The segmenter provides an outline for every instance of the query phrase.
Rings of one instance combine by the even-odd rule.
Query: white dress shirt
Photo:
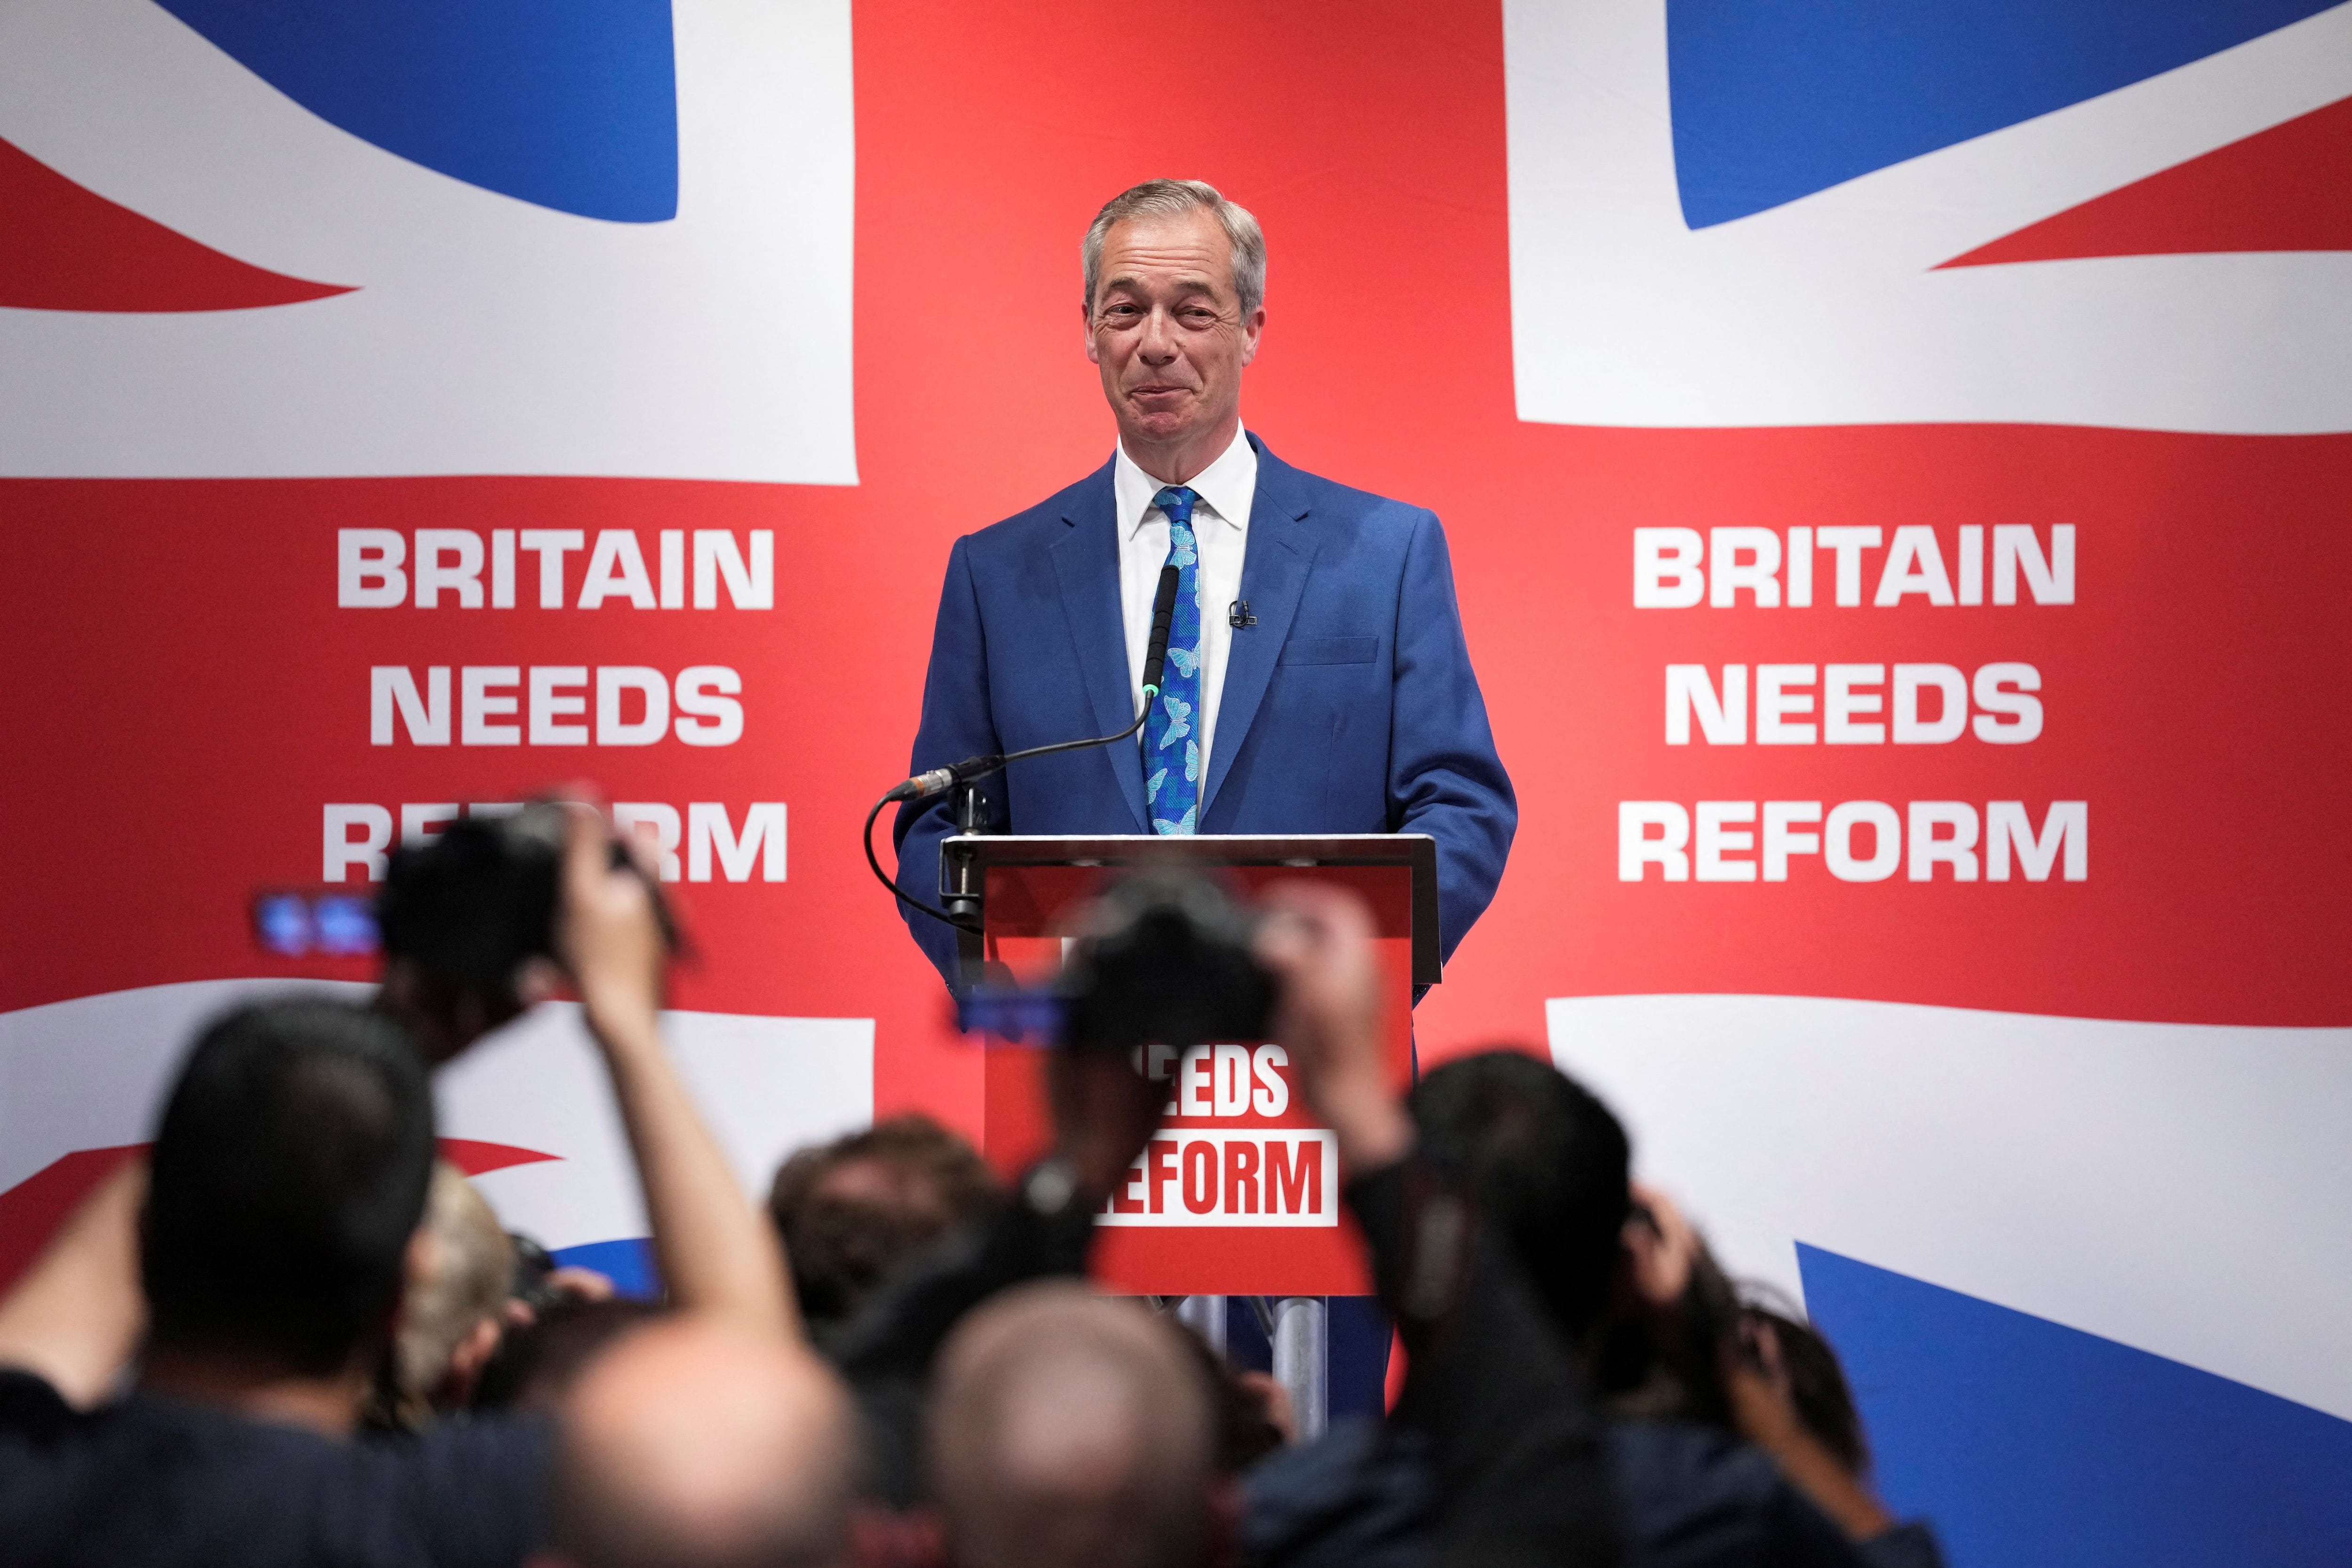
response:
[[[1259,462],[1244,429],[1237,429],[1234,440],[1223,455],[1185,485],[1198,496],[1191,521],[1200,553],[1196,571],[1202,622],[1202,661],[1199,727],[1202,783],[1206,784],[1233,631],[1229,620],[1230,607],[1239,596]],[[1121,604],[1130,669],[1131,714],[1142,702],[1142,669],[1149,642],[1154,598],[1170,549],[1170,521],[1152,502],[1163,485],[1145,473],[1120,445],[1114,465]]]

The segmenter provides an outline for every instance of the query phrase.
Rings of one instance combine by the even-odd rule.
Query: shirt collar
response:
[[[1205,505],[1205,510],[1196,509],[1195,517],[1212,514],[1236,529],[1245,531],[1254,499],[1258,463],[1245,429],[1238,427],[1234,441],[1218,458],[1187,483]],[[1125,452],[1123,444],[1117,448],[1114,465],[1114,488],[1122,538],[1132,538],[1152,513],[1152,503],[1163,484],[1144,472]]]

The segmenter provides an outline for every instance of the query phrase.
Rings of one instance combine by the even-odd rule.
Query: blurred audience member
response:
[[[0,1535],[10,1564],[513,1564],[543,1537],[548,1431],[533,1419],[446,1423],[415,1438],[350,1442],[374,1370],[391,1349],[407,1281],[426,1271],[411,1256],[430,1249],[423,1223],[435,1158],[433,1104],[423,1058],[392,1017],[329,1002],[299,998],[241,1008],[203,1031],[169,1095],[149,1164],[107,1183],[0,1304]],[[667,947],[645,879],[613,865],[610,827],[583,810],[568,818],[557,945],[610,1076],[641,1181],[657,1259],[678,1310],[782,1345],[797,1326],[774,1238],[747,1201],[660,1045],[656,1015]],[[136,1389],[102,1406],[125,1375],[143,1327],[147,1343]]]
[[[848,1319],[879,1281],[950,1233],[983,1218],[998,1200],[997,1185],[984,1161],[968,1142],[925,1115],[908,1113],[887,1119],[866,1130],[795,1153],[777,1170],[768,1211],[784,1244],[803,1317],[821,1338]]]
[[[1633,1563],[1715,1568],[1743,1564],[1907,1564],[1937,1561],[1923,1530],[1897,1529],[1850,1471],[1832,1466],[1742,1350],[1737,1298],[1670,1201],[1629,1183],[1629,1143],[1612,1113],[1580,1085],[1530,1055],[1496,1051],[1450,1062],[1423,1077],[1410,1103],[1425,1155],[1464,1186],[1518,1260],[1557,1343],[1590,1369],[1618,1411],[1604,1433],[1609,1473]],[[1416,1563],[1430,1561],[1434,1493],[1422,1438],[1405,1420],[1391,1433],[1360,1423],[1338,1427],[1318,1445],[1271,1459],[1250,1478],[1246,1535],[1252,1561],[1289,1564]]]
[[[827,1350],[856,1392],[867,1442],[866,1485],[877,1500],[903,1509],[924,1499],[924,1399],[941,1348],[965,1315],[999,1292],[1035,1280],[1084,1277],[1097,1210],[1148,1143],[1164,1102],[1165,1091],[1132,1070],[1123,1051],[1069,1050],[1052,1052],[1045,1065],[1055,1132],[1054,1149],[1029,1170],[982,1223],[949,1235],[932,1251],[909,1262],[877,1290],[853,1319],[832,1336]]]
[[[1069,1047],[1045,1058],[1053,1145],[1003,1197],[969,1144],[915,1115],[796,1154],[778,1172],[763,1224],[667,1061],[656,1028],[670,931],[654,887],[593,810],[549,806],[515,841],[478,831],[440,860],[411,858],[387,918],[400,952],[373,1009],[300,998],[239,1009],[202,1032],[169,1095],[151,1158],[103,1185],[0,1304],[0,1553],[12,1567],[344,1563],[585,1568],[1188,1568],[1234,1563],[1362,1568],[1935,1568],[1940,1558],[1925,1527],[1895,1525],[1870,1489],[1868,1445],[1836,1354],[1796,1313],[1742,1301],[1671,1200],[1631,1183],[1626,1134],[1597,1098],[1535,1058],[1497,1051],[1437,1068],[1405,1097],[1389,1075],[1370,915],[1349,894],[1296,883],[1265,889],[1255,936],[1298,1103],[1329,1132],[1375,1286],[1409,1357],[1395,1413],[1286,1449],[1286,1401],[1145,1304],[1097,1297],[1082,1283],[1097,1213],[1150,1141],[1166,1098],[1118,1049]],[[467,1180],[437,1159],[426,1057],[439,1061],[551,987],[559,967],[576,987],[637,1165],[665,1303],[630,1301],[505,1231]]]
[[[1942,1552],[1924,1521],[1893,1521],[1870,1484],[1868,1443],[1842,1367],[1828,1341],[1801,1319],[1751,1302],[1740,1310],[1738,1354],[1725,1354],[1730,1399],[1738,1430],[1772,1455],[1784,1470],[1855,1539],[1872,1568],[1940,1568]]]
[[[420,1223],[434,1165],[432,1103],[422,1060],[389,1019],[337,1003],[302,1000],[249,1006],[215,1021],[198,1040],[163,1112],[133,1263],[131,1207],[106,1192],[0,1309],[0,1532],[12,1563],[309,1563],[325,1561],[513,1563],[535,1541],[546,1438],[537,1427],[461,1424],[403,1444],[348,1445],[374,1368],[390,1350],[409,1257],[426,1249]],[[150,1325],[138,1389],[124,1402],[79,1414],[128,1361],[138,1329],[142,1280]],[[113,1334],[73,1333],[42,1319],[50,1297],[78,1276],[77,1305],[106,1321]]]
[[[1344,1198],[1365,1235],[1374,1282],[1408,1354],[1408,1372],[1394,1414],[1398,1450],[1413,1456],[1412,1473],[1393,1477],[1413,1501],[1405,1533],[1418,1538],[1421,1561],[1507,1568],[1601,1568],[1626,1560],[1605,1460],[1601,1414],[1574,1357],[1550,1321],[1505,1227],[1484,1208],[1437,1139],[1427,1139],[1397,1097],[1386,1064],[1370,914],[1360,899],[1331,887],[1292,883],[1267,888],[1256,953],[1280,985],[1274,1035],[1288,1051],[1309,1108],[1333,1133],[1347,1185]],[[1329,1532],[1328,1515],[1301,1533],[1311,1549]],[[1368,1473],[1360,1455],[1340,1467],[1349,1480]],[[1354,1518],[1343,1494],[1338,1521]],[[1369,1557],[1341,1554],[1327,1560],[1357,1563]]]
[[[412,1271],[401,1306],[399,1328],[363,1415],[363,1424],[379,1430],[420,1432],[437,1416],[469,1406],[484,1372],[499,1347],[506,1322],[504,1309],[514,1271],[514,1249],[492,1209],[460,1172],[446,1162],[436,1162],[428,1193],[425,1226],[410,1253]]]
[[[847,1562],[856,1435],[853,1407],[836,1375],[803,1348],[721,1326],[681,1319],[632,1332],[586,1369],[562,1406],[551,1498],[555,1550],[540,1560],[548,1568],[831,1568]]]
[[[948,1554],[957,1568],[1188,1568],[1222,1561],[1229,1542],[1234,1500],[1217,1468],[1217,1416],[1213,1392],[1182,1331],[1136,1304],[1097,1298],[1074,1282],[1037,1282],[1005,1292],[968,1316],[942,1351],[929,1424],[928,1455],[932,1490],[943,1516]]]
[[[1784,1320],[1827,1361],[1843,1416],[1823,1409],[1829,1439],[1812,1430],[1794,1403],[1795,1385],[1780,1361],[1780,1343],[1772,1326],[1752,1321],[1694,1228],[1662,1192],[1636,1187],[1635,1217],[1625,1231],[1637,1315],[1647,1315],[1669,1373],[1644,1382],[1633,1397],[1653,1402],[1664,1388],[1696,1392],[1682,1416],[1628,1421],[1619,1427],[1621,1448],[1647,1446],[1646,1466],[1620,1466],[1630,1477],[1667,1475],[1699,1448],[1699,1432],[1727,1431],[1746,1442],[1722,1450],[1717,1461],[1726,1490],[1745,1491],[1758,1509],[1771,1507],[1769,1497],[1741,1479],[1758,1453],[1769,1458],[1775,1477],[1794,1489],[1858,1548],[1858,1558],[1876,1568],[1933,1568],[1942,1561],[1932,1533],[1923,1522],[1897,1523],[1876,1498],[1858,1460],[1867,1448],[1828,1343],[1791,1320]],[[1814,1386],[1816,1406],[1828,1390]]]
[[[1374,1277],[1412,1358],[1403,1400],[1425,1441],[1428,1509],[1442,1562],[1603,1568],[1619,1561],[1612,1507],[1603,1475],[1598,1412],[1574,1364],[1557,1348],[1509,1250],[1488,1236],[1474,1207],[1454,1197],[1448,1177],[1415,1151],[1412,1125],[1388,1082],[1369,915],[1347,894],[1294,886],[1267,894],[1271,920],[1257,956],[1276,975],[1283,1000],[1274,1036],[1289,1049],[1305,1100],[1335,1133],[1349,1204],[1370,1245]],[[1045,1416],[989,1452],[971,1447],[994,1419],[1029,1421],[1030,1390],[1053,1386],[1053,1334],[1038,1333],[1034,1369],[1028,1333],[1010,1334],[1001,1406],[996,1378],[948,1373],[941,1347],[991,1310],[982,1303],[1032,1281],[1083,1275],[1097,1212],[1150,1140],[1166,1096],[1115,1050],[1066,1049],[1047,1057],[1045,1076],[1055,1133],[1052,1152],[1026,1172],[997,1215],[892,1281],[841,1334],[835,1348],[867,1416],[878,1496],[903,1505],[923,1496],[923,1452],[958,1563],[994,1563],[1011,1550],[1057,1562],[1034,1540],[1000,1544],[1002,1521],[1047,1508],[1055,1485],[1084,1486],[1086,1497],[1118,1496],[1120,1451],[1108,1445],[1057,1479],[1029,1456],[1087,1454]],[[1221,1531],[1181,1526],[1161,1536],[1139,1531],[1104,1549],[1112,1561],[1193,1561],[1193,1552],[1220,1550]],[[1178,1343],[1198,1400],[1201,1431],[1185,1478],[1217,1469],[1216,1409],[1199,1359]],[[982,1466],[1019,1459],[1020,1486],[1004,1479],[1003,1515],[988,1511]],[[1054,1552],[1089,1550],[1085,1511],[1071,1504],[1067,1542],[1054,1535]],[[1205,1515],[1183,1500],[1184,1518],[1222,1519],[1221,1489],[1211,1479]],[[927,1385],[933,1385],[924,1440],[908,1440]],[[1071,1300],[1033,1285],[1047,1303]],[[1106,1389],[1130,1386],[1096,1371]],[[995,1368],[998,1350],[970,1364]],[[971,1409],[990,1419],[956,1425]]]

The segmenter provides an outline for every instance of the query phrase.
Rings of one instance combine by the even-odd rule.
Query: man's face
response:
[[[1146,216],[1119,223],[1107,234],[1087,325],[1087,355],[1100,369],[1104,391],[1129,448],[1163,448],[1217,433],[1237,413],[1241,371],[1253,359],[1265,318],[1263,307],[1244,317],[1234,288],[1231,244],[1210,212],[1196,209],[1177,216]]]

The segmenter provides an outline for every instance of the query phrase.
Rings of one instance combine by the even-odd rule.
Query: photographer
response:
[[[393,1338],[414,1267],[434,1151],[433,1106],[423,1064],[407,1039],[384,1015],[306,999],[247,1006],[215,1022],[197,1040],[169,1098],[148,1168],[118,1177],[89,1201],[0,1306],[0,1531],[12,1563],[513,1563],[541,1542],[550,1428],[530,1419],[456,1423],[411,1440],[352,1440],[368,1381]],[[612,831],[593,810],[568,807],[552,943],[607,1068],[640,1176],[657,1257],[680,1314],[804,1356],[773,1235],[749,1205],[659,1044],[656,1016],[667,949],[647,879],[614,862]],[[119,1384],[149,1323],[137,1385],[117,1404],[101,1404]]]
[[[924,1393],[940,1349],[966,1314],[1000,1292],[1031,1281],[1084,1276],[1097,1208],[1147,1144],[1158,1122],[1164,1092],[1132,1069],[1124,1052],[1070,1048],[1055,1052],[1047,1063],[1047,1083],[1056,1137],[1055,1151],[1028,1172],[989,1220],[958,1233],[877,1291],[830,1343],[832,1358],[856,1392],[870,1445],[866,1482],[881,1500],[902,1508],[923,1497],[921,1436]]]
[[[1497,1238],[1515,1255],[1556,1343],[1591,1369],[1612,1410],[1602,1439],[1632,1561],[1664,1568],[1738,1568],[1766,1564],[1927,1568],[1939,1560],[1923,1526],[1895,1526],[1862,1481],[1858,1435],[1841,1452],[1800,1422],[1792,1379],[1769,1372],[1778,1360],[1748,1354],[1760,1334],[1745,1329],[1735,1294],[1671,1201],[1629,1183],[1626,1134],[1608,1108],[1564,1075],[1529,1056],[1500,1050],[1454,1061],[1423,1077],[1408,1103],[1423,1149],[1472,1196]],[[1405,1566],[1433,1560],[1432,1457],[1403,1406],[1392,1430],[1341,1426],[1312,1447],[1278,1456],[1249,1478],[1248,1557],[1252,1563]]]
[[[1380,1293],[1404,1332],[1413,1364],[1401,1413],[1428,1437],[1442,1560],[1497,1564],[1607,1564],[1618,1561],[1611,1501],[1602,1476],[1599,1416],[1577,1370],[1556,1346],[1515,1263],[1443,1173],[1416,1152],[1413,1126],[1386,1083],[1379,1026],[1380,994],[1366,911],[1349,895],[1297,885],[1270,891],[1254,950],[1276,998],[1271,1036],[1290,1050],[1306,1095],[1338,1138],[1342,1164],[1353,1175],[1348,1196],[1370,1241]],[[1056,1148],[1025,1176],[997,1219],[890,1290],[840,1343],[840,1355],[877,1431],[881,1490],[901,1503],[921,1495],[921,1477],[908,1433],[939,1351],[968,1312],[1024,1281],[1083,1273],[1095,1211],[1151,1136],[1165,1094],[1131,1068],[1124,1050],[1060,1050],[1047,1062]],[[953,1447],[971,1428],[951,1421],[932,1432],[934,1474],[951,1477],[976,1461]],[[949,1538],[994,1538],[988,1519],[948,1519]],[[987,1511],[1010,1493],[975,1487],[960,1506]]]
[[[1391,1089],[1382,1061],[1370,918],[1360,900],[1330,888],[1293,883],[1270,889],[1257,953],[1280,984],[1275,1035],[1288,1050],[1318,1118],[1334,1130],[1349,1182],[1345,1198],[1365,1232],[1381,1301],[1395,1319],[1411,1362],[1393,1422],[1419,1437],[1425,1471],[1427,1560],[1447,1565],[1613,1564],[1622,1560],[1617,1511],[1605,1474],[1601,1415],[1579,1369],[1546,1321],[1539,1300],[1504,1237],[1452,1166],[1423,1148],[1412,1118]]]

